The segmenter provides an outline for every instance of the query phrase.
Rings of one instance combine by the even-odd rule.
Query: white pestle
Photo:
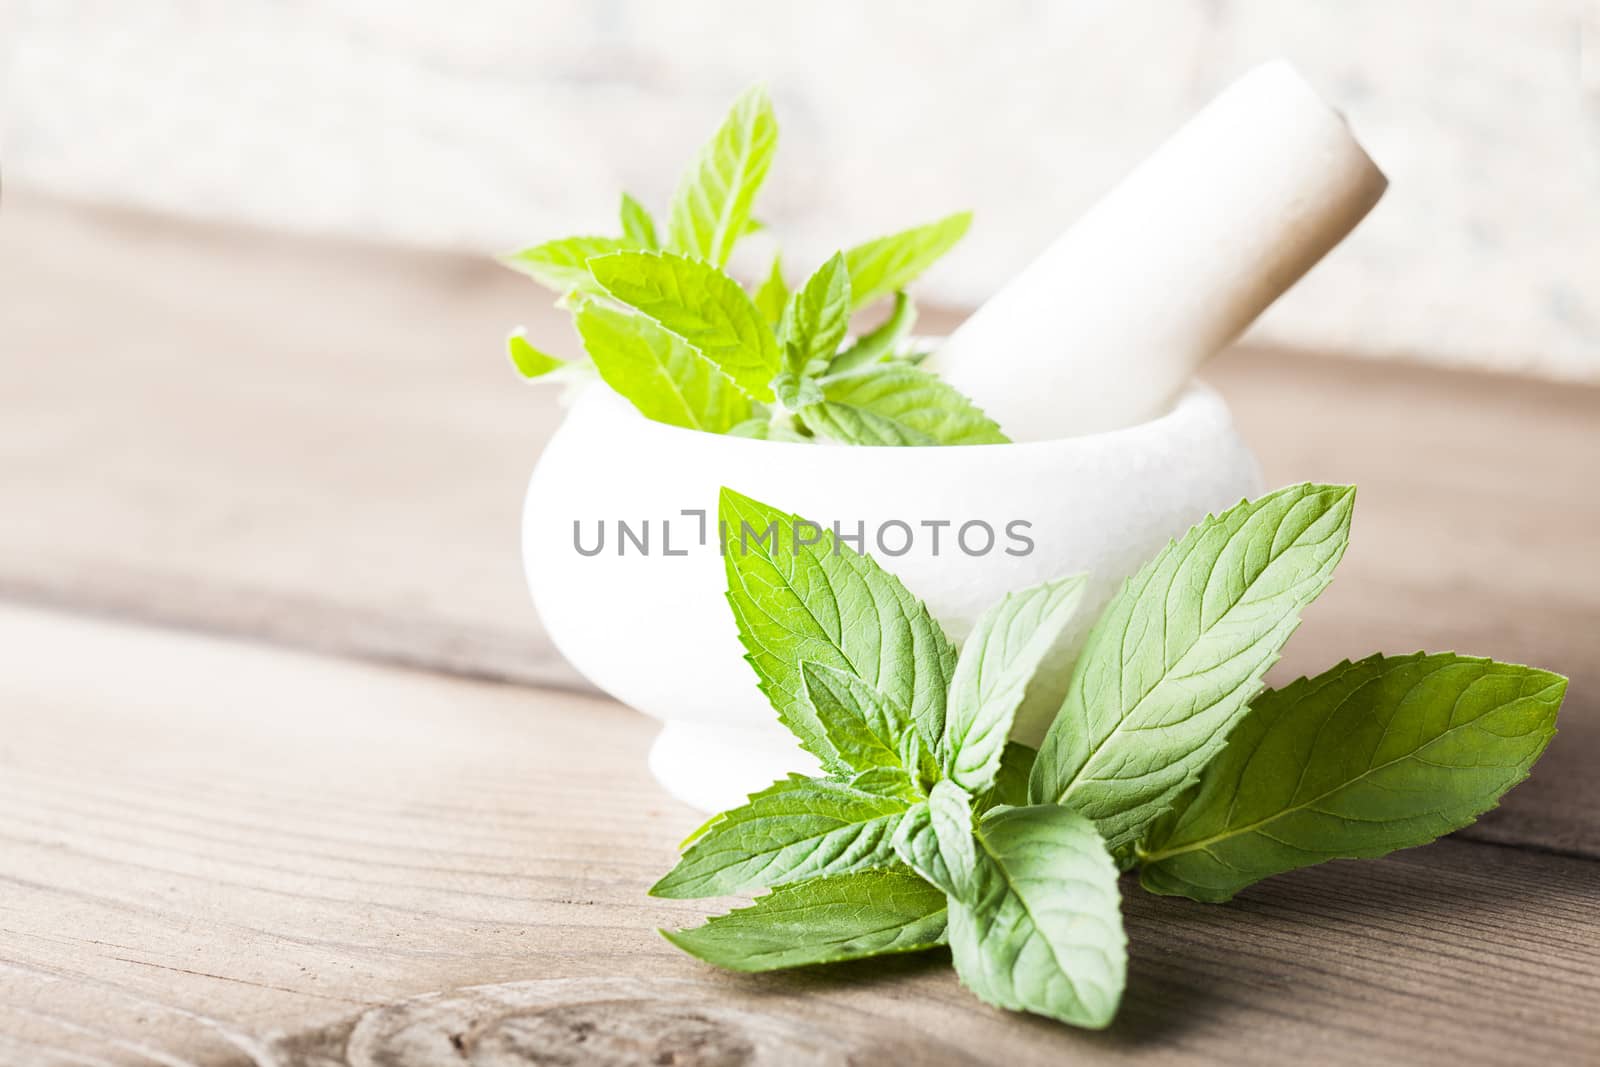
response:
[[[982,407],[1015,441],[1047,440],[1133,425],[1164,413],[1202,363],[1232,340],[1354,228],[1380,198],[1388,182],[1356,141],[1342,116],[1321,99],[1288,62],[1279,60],[1257,67],[1221,93],[950,336],[927,364]]]

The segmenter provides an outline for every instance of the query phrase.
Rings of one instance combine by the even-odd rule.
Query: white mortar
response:
[[[524,511],[523,554],[532,596],[553,642],[580,672],[609,694],[666,724],[651,753],[651,770],[671,795],[705,811],[727,808],[786,772],[816,767],[778,723],[746,661],[725,596],[726,581],[715,530],[717,496],[722,485],[826,525],[836,521],[848,532],[864,521],[868,552],[920,597],[957,643],[968,633],[977,615],[1005,593],[1076,571],[1093,575],[1084,610],[1049,661],[1019,715],[1017,736],[1036,741],[1060,702],[1070,664],[1096,612],[1120,582],[1171,538],[1205,515],[1260,491],[1260,474],[1219,396],[1196,384],[1161,418],[1120,430],[1059,440],[1006,445],[911,448],[853,448],[769,442],[695,432],[649,421],[604,386],[586,387],[548,445],[531,478]],[[981,519],[997,533],[993,551],[970,556],[954,543],[958,526]],[[916,540],[905,555],[889,556],[874,543],[876,530],[891,519],[909,523]],[[616,519],[637,531],[649,519],[649,554],[618,550]],[[587,557],[574,546],[574,521],[581,524],[582,546],[593,549],[600,519],[607,525],[604,551]],[[1022,555],[1022,542],[1005,535],[1008,522],[1025,521],[1033,550]],[[706,511],[708,537],[699,544],[699,520],[681,515],[686,508]],[[935,555],[926,521],[948,520]],[[686,555],[663,555],[662,520],[670,520],[671,550]],[[982,530],[972,527],[967,548],[981,548]],[[897,550],[905,534],[894,527],[885,534]]]

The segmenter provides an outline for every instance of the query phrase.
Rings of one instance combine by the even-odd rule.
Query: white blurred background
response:
[[[1224,0],[753,3],[748,0],[456,0],[439,4],[367,0],[9,0],[5,180],[48,194],[273,227],[491,252],[577,231],[611,232],[620,188],[662,207],[676,173],[740,87],[760,79],[771,85],[783,128],[778,161],[757,209],[802,269],[843,244],[966,206],[978,212],[972,236],[926,281],[924,296],[962,307],[978,303],[1221,86],[1259,60],[1286,55],[1342,109],[1392,182],[1388,196],[1352,238],[1265,317],[1255,338],[1304,348],[1482,366],[1600,382],[1600,15],[1592,0],[1351,0],[1336,3]]]

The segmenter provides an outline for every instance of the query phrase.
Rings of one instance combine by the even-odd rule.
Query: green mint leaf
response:
[[[656,421],[714,433],[724,432],[752,417],[752,404],[735,384],[685,342],[648,318],[589,300],[576,311],[575,323],[598,373],[611,388],[634,404],[643,415]]]
[[[1079,607],[1087,577],[1076,575],[1007,595],[980,617],[960,651],[949,694],[944,731],[936,750],[942,771],[964,788],[978,794],[993,785],[1017,710],[1038,667]]]
[[[1092,822],[1067,809],[1050,805],[1004,809],[983,817],[978,830],[978,888],[967,898],[949,895],[949,940],[956,969],[963,983],[984,1001],[1007,1009],[1029,1011],[1081,1027],[1102,1028],[1110,1022],[1120,1002],[1126,975],[1126,940],[1121,921],[1117,868]]]
[[[903,769],[902,738],[914,729],[909,710],[871,687],[854,674],[818,663],[802,662],[800,668],[806,698],[831,745],[844,763],[854,770],[863,771],[876,767]],[[906,768],[915,773],[916,764]]]
[[[774,422],[770,414],[760,414],[730,428],[726,434],[754,439],[792,443],[809,444],[815,443],[815,439],[800,433],[793,429],[787,418]]]
[[[892,847],[900,860],[932,884],[957,899],[970,900],[976,883],[979,864],[973,830],[971,797],[952,781],[945,779],[935,783],[926,802],[918,804],[905,814],[892,841]]]
[[[551,241],[515,252],[502,258],[501,262],[513,269],[530,276],[543,285],[563,295],[572,292],[594,295],[604,295],[603,290],[593,277],[588,267],[588,261],[596,257],[628,249],[631,245],[626,239],[580,236]]]
[[[832,359],[827,369],[829,375],[842,375],[892,357],[903,340],[914,326],[917,316],[914,304],[904,290],[894,293],[894,307],[889,317],[879,326],[862,336]]]
[[[758,288],[754,297],[754,303],[766,321],[775,328],[779,325],[788,302],[790,294],[782,273],[781,253],[774,255],[769,273]]]
[[[661,933],[678,948],[710,964],[738,971],[757,972],[929,949],[945,943],[946,896],[910,871],[894,868],[825,877],[783,887],[745,907],[711,919],[702,927]]]
[[[752,398],[764,402],[774,399],[769,383],[780,368],[780,357],[773,333],[739,284],[711,264],[666,253],[623,251],[589,260],[589,270],[609,295],[643,313],[695,348]]]
[[[811,780],[807,775],[791,773],[784,778],[778,780],[763,790],[747,795],[747,804],[771,794],[782,792]],[[725,810],[711,816],[681,841],[678,846],[680,851],[686,850],[690,845],[702,837],[715,826],[724,821],[729,813]]]
[[[1141,882],[1150,891],[1217,903],[1269,875],[1336,858],[1366,858],[1425,843],[1470,824],[1527,774],[1552,737],[1567,680],[1547,671],[1450,654],[1372,657],[1260,694],[1228,737],[1224,749],[1205,767],[1198,787],[1156,825],[1143,848]]]
[[[725,812],[691,843],[676,866],[650,889],[651,896],[674,898],[698,898],[747,892],[820,876],[883,866],[893,861],[892,837],[910,803],[901,797],[887,796],[835,780],[790,778],[752,796],[748,805]]]
[[[1005,746],[993,785],[977,797],[976,808],[980,813],[999,806],[1024,806],[1028,804],[1028,781],[1038,752],[1031,747],[1013,740]]]
[[[567,366],[567,362],[535,348],[520,330],[509,335],[507,340],[508,354],[513,366],[520,375],[529,380],[537,379]]]
[[[717,133],[703,146],[677,186],[670,206],[669,249],[707,261],[719,268],[725,265],[738,238],[747,232],[754,198],[769,170],[777,144],[777,122],[765,89],[756,85],[739,96]]]
[[[998,426],[970,401],[937,376],[902,363],[886,363],[835,378],[823,379],[824,402],[804,409],[801,416],[814,432],[846,444],[883,446],[988,444],[1009,442]]]
[[[653,251],[659,249],[659,243],[653,217],[643,205],[625,191],[621,197],[620,218],[625,240],[634,248]]]
[[[796,375],[815,376],[824,372],[846,337],[851,313],[851,283],[843,255],[836,253],[814,273],[788,301],[779,328],[779,334],[786,344],[787,370]]]
[[[777,374],[770,384],[777,401],[790,411],[796,410],[824,400],[822,390],[815,380],[809,377],[800,376],[788,369]]]
[[[907,770],[899,766],[874,766],[843,779],[850,787],[886,798],[904,801],[907,806],[920,803],[924,796],[917,782]]]
[[[806,697],[800,664],[807,661],[858,676],[879,693],[908,705],[918,731],[930,749],[942,732],[945,700],[956,657],[947,638],[922,603],[876,563],[841,544],[833,532],[724,488],[718,503],[730,602],[748,658],[780,719],[827,768],[848,767],[825,733]]]
[[[1355,493],[1354,487],[1306,484],[1283,489],[1200,522],[1128,580],[1097,621],[1074,668],[1063,707],[1047,733],[1032,772],[1029,795],[1034,803],[1061,803],[1093,819],[1114,854],[1126,862],[1143,831],[1195,781],[1201,769],[1221,747],[1306,607],[1326,587],[1347,543]]]
[[[970,212],[959,212],[931,223],[872,240],[847,250],[845,258],[853,288],[852,306],[858,309],[887,294],[903,288],[954,246],[967,233],[972,217]]]

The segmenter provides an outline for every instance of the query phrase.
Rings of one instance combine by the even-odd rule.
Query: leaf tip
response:
[[[659,899],[694,899],[693,894],[686,894],[681,891],[681,886],[675,878],[676,868],[654,883],[647,891],[648,896]]]

